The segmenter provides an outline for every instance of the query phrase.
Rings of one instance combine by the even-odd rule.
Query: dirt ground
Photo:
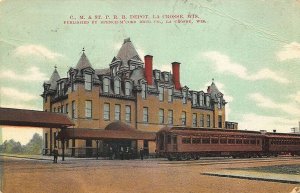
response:
[[[203,193],[201,192],[210,193],[215,192],[226,193],[287,193],[291,192],[293,188],[300,185],[270,182],[231,178],[224,178],[213,176],[202,175],[201,172],[215,171],[224,168],[235,168],[287,164],[299,164],[300,159],[276,158],[244,160],[224,159],[208,159],[192,161],[171,162],[163,159],[145,160],[90,160],[86,159],[68,160],[54,164],[49,160],[32,160],[9,158],[5,158],[3,162],[3,193],[108,193],[128,193]]]

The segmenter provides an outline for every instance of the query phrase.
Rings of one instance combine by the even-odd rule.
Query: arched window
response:
[[[183,91],[183,96],[182,100],[183,104],[186,104],[187,102],[187,92],[185,91]]]
[[[109,79],[108,78],[104,78],[103,81],[103,91],[104,93],[108,93],[109,91]]]
[[[145,99],[146,99],[146,92],[147,88],[145,83],[143,83],[142,86],[142,98]]]
[[[114,83],[114,93],[116,94],[120,94],[120,82],[117,78]]]
[[[204,96],[202,92],[200,95],[200,106],[204,106]]]
[[[194,92],[192,97],[193,99],[193,105],[197,105],[197,94],[195,93]]]
[[[210,107],[210,96],[208,94],[206,97],[206,106],[209,107]]]
[[[132,91],[131,84],[130,82],[125,82],[125,94],[126,96],[130,96],[131,94],[131,89]]]
[[[85,89],[87,90],[91,90],[92,88],[92,75],[90,74],[84,74],[85,80]]]

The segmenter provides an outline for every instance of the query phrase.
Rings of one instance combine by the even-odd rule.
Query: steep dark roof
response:
[[[57,70],[56,71],[56,67],[52,74],[49,81],[46,83],[50,84],[50,89],[52,90],[56,90],[57,84],[57,82],[60,78],[60,76]]]
[[[81,70],[88,67],[92,68],[92,66],[84,52],[83,52],[80,59],[79,60],[76,66],[76,69]]]
[[[208,93],[210,93],[211,94],[211,98],[216,101],[217,99],[218,94],[221,94],[222,96],[222,94],[218,89],[214,82],[212,82],[210,88],[209,86]]]
[[[116,57],[116,58],[120,59],[123,63],[123,65],[127,65],[128,61],[128,60],[132,59],[140,61],[142,61],[139,56],[134,46],[130,40],[130,38],[126,38],[128,39],[125,39],[123,44],[120,49]]]

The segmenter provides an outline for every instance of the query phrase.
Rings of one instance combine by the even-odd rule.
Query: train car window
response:
[[[193,138],[192,141],[193,144],[197,144],[201,143],[201,138]]]
[[[259,140],[256,141],[258,146],[260,144],[260,140]]]
[[[182,138],[182,143],[185,144],[190,144],[191,142],[191,138]]]
[[[236,144],[242,144],[242,139],[236,139]]]
[[[249,140],[248,139],[244,139],[243,142],[243,144],[249,144]]]
[[[218,144],[219,143],[219,139],[217,138],[212,138],[211,141],[212,144]]]
[[[250,144],[256,144],[256,140],[255,139],[251,139],[253,140],[250,140]]]
[[[235,144],[235,139],[228,139],[228,144]]]
[[[173,136],[173,144],[177,144],[177,136]]]
[[[167,143],[170,144],[171,144],[171,135],[167,135]]]
[[[225,138],[221,138],[220,141],[221,144],[227,144],[227,139]]]
[[[205,144],[210,144],[210,138],[202,138],[202,143]]]

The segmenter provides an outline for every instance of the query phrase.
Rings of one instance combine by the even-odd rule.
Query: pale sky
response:
[[[177,61],[181,63],[181,84],[186,85],[192,90],[205,90],[214,77],[217,86],[222,91],[227,102],[227,120],[239,122],[239,129],[256,130],[265,129],[271,131],[276,128],[278,132],[290,132],[290,128],[297,127],[300,120],[300,32],[300,0],[285,1],[245,0],[240,1],[222,0],[210,0],[144,1],[72,1],[2,0],[0,4],[0,90],[0,107],[22,108],[42,110],[42,87],[43,81],[48,80],[56,64],[61,77],[66,77],[68,69],[75,66],[80,56],[83,46],[86,50],[86,54],[94,68],[106,68],[116,54],[122,43],[124,38],[130,37],[141,57],[147,54],[154,55],[154,66],[159,69],[171,70],[171,62]],[[69,20],[70,16],[77,18],[81,15],[85,17],[99,15],[150,15],[170,15],[178,15],[196,14],[207,23],[199,24],[152,23],[144,24],[99,24],[95,25],[71,24],[65,25],[64,21]],[[2,129],[2,140],[13,138],[25,144],[37,130],[41,134],[41,129],[10,129]]]

